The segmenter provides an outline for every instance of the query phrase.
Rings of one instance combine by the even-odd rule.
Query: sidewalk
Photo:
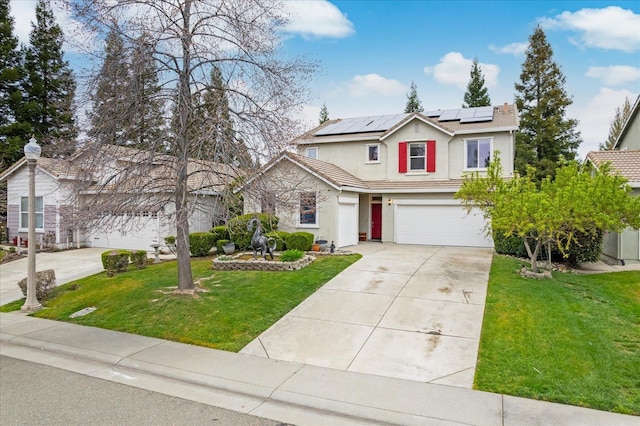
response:
[[[339,370],[222,351],[89,327],[29,317],[19,313],[0,313],[0,354],[71,371],[82,374],[296,425],[356,425],[385,423],[408,425],[453,425],[457,424],[506,426],[515,425],[639,425],[640,418],[594,410],[454,387],[405,380]]]

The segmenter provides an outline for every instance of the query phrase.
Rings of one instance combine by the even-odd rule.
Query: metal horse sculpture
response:
[[[251,246],[254,251],[254,260],[257,259],[257,251],[260,250],[261,255],[266,259],[268,253],[273,261],[274,258],[273,253],[276,247],[276,242],[274,238],[268,237],[262,234],[262,229],[260,220],[256,217],[253,217],[248,223],[247,230],[251,231],[255,225],[256,228],[251,240]]]

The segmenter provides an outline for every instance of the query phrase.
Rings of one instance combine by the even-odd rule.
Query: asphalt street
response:
[[[278,422],[223,409],[208,405],[90,377],[42,365],[2,356],[0,362],[0,425],[186,425],[223,425],[264,426],[279,425]]]

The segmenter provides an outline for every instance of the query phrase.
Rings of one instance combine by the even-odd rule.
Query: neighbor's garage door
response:
[[[396,242],[406,244],[417,244],[459,246],[493,247],[493,241],[485,236],[483,231],[484,225],[483,216],[471,214],[467,216],[466,212],[460,205],[396,205]]]
[[[357,204],[339,204],[338,211],[338,237],[337,246],[342,247],[352,245],[356,245],[358,241],[357,212]]]
[[[115,222],[108,231],[99,231],[94,233],[92,240],[93,247],[100,247],[126,249],[151,250],[150,245],[159,241],[157,218],[138,218],[136,217],[122,223]]]

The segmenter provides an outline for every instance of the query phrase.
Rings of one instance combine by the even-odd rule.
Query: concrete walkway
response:
[[[33,318],[19,313],[0,313],[0,355],[51,366],[86,375],[296,425],[346,425],[385,424],[414,425],[487,425],[498,426],[533,425],[638,426],[640,418],[576,407],[532,400],[456,387],[398,379],[221,351],[145,337],[72,324]]]
[[[469,388],[473,385],[489,273],[493,250],[478,248],[402,245],[374,243],[365,243],[348,249],[363,253],[364,257],[331,280],[243,349],[241,353],[361,373]]]
[[[56,252],[45,252],[36,254],[36,271],[52,269],[56,272],[56,284],[60,285],[78,279],[98,273],[104,270],[102,265],[101,254],[107,249],[101,248],[85,248],[81,249],[67,250]],[[24,297],[17,283],[27,276],[28,260],[25,255],[24,258],[0,265],[0,306]]]

